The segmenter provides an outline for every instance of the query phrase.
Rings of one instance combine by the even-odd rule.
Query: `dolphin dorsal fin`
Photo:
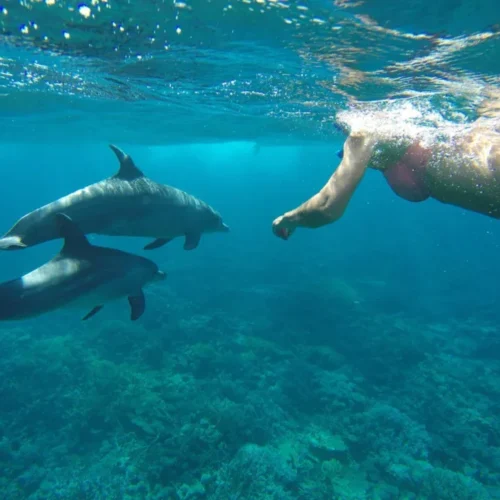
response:
[[[117,147],[111,144],[109,146],[115,154],[119,161],[120,165],[118,172],[113,177],[125,180],[132,180],[144,176],[143,172],[136,166],[132,158]]]
[[[64,240],[64,244],[60,254],[81,254],[92,247],[85,235],[74,221],[64,213],[59,213],[55,215],[60,235]]]

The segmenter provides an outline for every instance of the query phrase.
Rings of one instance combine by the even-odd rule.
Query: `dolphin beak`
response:
[[[165,280],[167,276],[165,272],[158,270],[156,274],[155,275],[154,280],[157,281],[163,281]]]
[[[230,231],[230,227],[227,224],[223,223],[222,224],[221,228],[222,232],[228,232]]]
[[[16,250],[26,248],[26,245],[22,242],[20,237],[18,236],[10,236],[8,237],[0,238],[0,250]]]

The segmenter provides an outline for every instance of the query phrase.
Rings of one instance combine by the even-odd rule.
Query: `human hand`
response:
[[[297,226],[296,223],[291,220],[291,217],[285,214],[280,216],[273,221],[272,228],[274,234],[282,239],[287,240],[293,233]]]

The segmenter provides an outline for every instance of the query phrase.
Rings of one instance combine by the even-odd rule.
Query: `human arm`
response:
[[[344,153],[341,163],[325,185],[320,191],[298,207],[284,214],[273,221],[272,229],[275,234],[283,239],[288,239],[297,227],[316,228],[337,221],[343,214],[351,198],[366,170],[376,142],[373,136],[357,133],[349,136],[344,145]]]

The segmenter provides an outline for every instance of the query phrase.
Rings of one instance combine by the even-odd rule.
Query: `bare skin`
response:
[[[332,223],[340,219],[345,211],[351,198],[369,166],[382,171],[390,183],[389,166],[402,161],[413,168],[414,164],[422,166],[420,173],[423,189],[415,194],[403,196],[411,201],[420,201],[432,197],[444,203],[450,204],[496,218],[500,218],[500,133],[490,126],[488,122],[481,118],[475,122],[471,131],[453,144],[438,144],[427,150],[418,141],[406,145],[386,143],[383,144],[371,135],[362,133],[350,134],[344,145],[344,156],[339,166],[322,189],[308,200],[296,208],[273,220],[273,232],[282,239],[288,239],[297,227],[316,228]],[[378,158],[375,153],[376,148],[379,152]],[[380,155],[380,145],[383,151]]]
[[[288,239],[297,227],[317,228],[340,219],[344,212],[356,188],[363,177],[376,142],[374,139],[362,134],[349,136],[344,145],[344,155],[341,163],[324,187],[316,194],[298,207],[277,218],[273,223],[273,230],[276,235],[284,239]]]

